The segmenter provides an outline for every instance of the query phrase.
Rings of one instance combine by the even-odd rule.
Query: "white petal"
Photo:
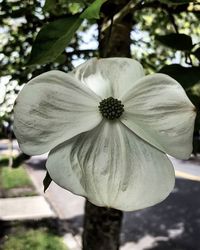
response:
[[[126,126],[119,122],[103,122],[92,130],[82,134],[60,145],[51,151],[46,165],[52,179],[60,186],[77,194],[87,197],[89,201],[98,206],[105,206],[127,211],[131,211],[147,207],[158,203],[167,197],[174,185],[174,170],[172,165],[166,155],[141,139],[130,130]]]
[[[154,74],[140,79],[128,93],[122,97],[122,101],[125,106],[125,111],[120,120],[139,136],[162,151],[175,157],[182,159],[188,159],[192,151],[192,142],[194,125],[195,115],[196,117],[195,108],[186,95],[185,92],[179,83],[167,75],[161,74]]]
[[[39,76],[31,80],[22,90],[17,98],[14,110],[14,131],[23,152],[32,155],[41,154],[50,150],[54,147],[78,134],[94,128],[98,124],[99,124],[102,118],[98,110],[98,104],[100,100],[91,90],[68,74],[60,71],[50,71]]]
[[[140,63],[132,59],[126,58],[114,58],[98,59],[94,58],[84,63],[78,67],[73,71],[76,77],[88,86],[92,90],[98,95],[102,98],[107,98],[111,96],[117,98],[118,98],[129,89],[133,84],[137,80],[144,76],[143,68]]]

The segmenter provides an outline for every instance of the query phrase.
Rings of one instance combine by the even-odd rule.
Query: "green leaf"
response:
[[[197,1],[189,0],[160,0],[160,2],[161,2],[172,5],[180,5],[187,4],[191,2],[195,2]]]
[[[57,63],[62,64],[66,62],[66,59],[67,55],[62,54],[58,56],[55,61]]]
[[[45,192],[48,188],[52,181],[52,180],[48,172],[47,170],[46,175],[43,181],[44,191]]]
[[[168,75],[170,76],[179,82],[186,90],[189,88],[191,88],[196,84],[200,82],[200,67],[184,67],[178,64],[171,64],[173,65],[168,65],[163,67],[159,72],[159,73],[163,73]]]
[[[53,61],[63,52],[66,47],[70,42],[76,31],[79,27],[82,22],[78,15],[74,15],[69,17],[63,18],[49,23],[42,27],[37,36],[33,45],[30,58],[28,65],[45,64]]]
[[[98,19],[100,18],[99,13],[100,13],[100,9],[104,2],[108,1],[106,0],[96,0],[86,9],[85,10],[80,16],[81,18],[92,19]]]
[[[169,47],[173,49],[184,51],[189,51],[191,50],[193,46],[191,37],[187,35],[183,34],[182,34],[170,33],[172,34],[162,35],[158,35],[156,36],[156,40],[157,40],[163,44],[164,45]]]
[[[43,9],[47,11],[52,11],[54,8],[57,2],[57,0],[46,0],[44,5]]]

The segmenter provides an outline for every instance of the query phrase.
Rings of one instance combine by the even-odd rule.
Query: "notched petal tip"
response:
[[[134,82],[144,76],[144,71],[142,65],[134,59],[126,58],[113,57],[111,58],[101,58],[97,59],[97,58],[92,59],[81,65],[74,70],[74,73],[78,80],[82,81],[86,85],[95,93],[100,97],[104,99],[110,96],[117,98],[121,97],[123,93],[128,91],[134,83]]]

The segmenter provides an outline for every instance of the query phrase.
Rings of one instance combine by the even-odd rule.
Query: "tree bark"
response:
[[[110,208],[98,207],[92,204],[88,201],[86,201],[85,209],[84,228],[83,236],[82,240],[83,244],[83,250],[118,250],[120,243],[120,234],[122,218],[122,211]],[[112,24],[112,27],[108,27],[108,22],[112,23],[112,19],[115,14],[128,2],[124,0],[118,0],[116,1],[109,1],[105,3],[102,9],[103,15],[99,22],[99,53],[100,57],[130,57],[130,34],[132,27],[132,15],[128,14],[119,21]]]
[[[109,208],[99,207],[96,206],[87,201],[85,207],[84,233],[83,234],[83,249],[86,250],[114,250],[119,249],[119,238],[121,226],[122,216],[122,212],[118,210]]]
[[[102,18],[99,22],[99,53],[100,57],[131,57],[130,49],[130,45],[131,41],[130,35],[132,28],[133,21],[132,14],[130,13],[123,17],[119,22],[114,22],[112,25],[112,20],[114,16],[125,5],[127,1],[121,0],[120,1],[116,1],[114,2],[119,2],[118,5],[108,2],[108,5],[104,5],[104,18]],[[110,27],[107,23],[111,23]],[[110,11],[113,10],[113,12]]]

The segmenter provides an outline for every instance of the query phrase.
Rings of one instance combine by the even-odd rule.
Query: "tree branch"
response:
[[[156,0],[152,2],[149,2],[145,3],[144,0],[141,0],[137,3],[136,4],[134,0],[130,0],[119,12],[114,15],[113,20],[113,24],[120,22],[126,15],[132,12],[133,13],[134,11],[141,10],[147,8],[153,8],[155,9],[160,8],[167,11],[169,14],[170,12],[170,16],[169,16],[174,27],[176,31],[177,32],[178,32],[176,24],[175,25],[173,14],[178,14],[182,12],[200,13],[200,9],[196,8],[191,9],[187,8],[190,6],[187,4],[172,6],[170,6],[166,4]],[[107,23],[106,22],[102,28],[102,31],[106,31],[110,26],[111,25],[111,21],[110,19]]]
[[[139,1],[136,5],[133,1],[134,0],[130,0],[117,14],[115,14],[112,21],[113,21],[113,24],[119,23],[126,15],[132,12],[133,12],[138,9],[141,9],[142,5],[144,1],[143,0]],[[111,20],[110,19],[107,23],[106,22],[102,28],[103,33],[104,32],[109,28],[111,24]]]

